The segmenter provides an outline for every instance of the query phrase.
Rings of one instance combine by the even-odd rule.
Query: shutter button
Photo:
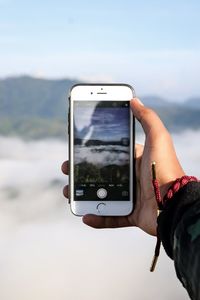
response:
[[[106,198],[107,194],[107,190],[103,188],[101,188],[97,190],[97,194],[98,198],[102,199]]]

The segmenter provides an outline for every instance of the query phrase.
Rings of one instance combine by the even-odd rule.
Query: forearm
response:
[[[158,219],[158,231],[164,247],[167,253],[174,261],[177,275],[188,292],[192,300],[193,299],[200,299],[200,182],[191,182],[177,192],[167,206],[165,211],[161,213]]]

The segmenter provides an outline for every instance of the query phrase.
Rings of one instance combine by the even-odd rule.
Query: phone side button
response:
[[[70,133],[70,123],[68,118],[67,130],[69,136]]]
[[[105,209],[106,205],[105,203],[99,203],[96,208],[99,213],[100,213]]]
[[[68,185],[68,195],[67,196],[68,204],[71,204],[71,200],[69,199],[71,199],[70,194],[70,185]]]

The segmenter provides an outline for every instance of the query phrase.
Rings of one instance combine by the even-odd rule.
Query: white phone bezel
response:
[[[87,214],[94,214],[104,216],[121,216],[128,215],[132,212],[133,208],[133,200],[135,192],[133,187],[134,177],[134,153],[133,144],[134,146],[133,117],[130,110],[130,164],[132,166],[130,169],[130,201],[105,201],[101,200],[97,201],[93,200],[87,201],[74,201],[74,171],[73,142],[74,138],[73,125],[73,108],[74,110],[73,101],[78,101],[127,101],[131,100],[134,96],[134,91],[132,87],[128,85],[122,84],[94,84],[90,85],[84,84],[79,85],[75,85],[71,90],[69,100],[69,146],[70,160],[69,165],[70,169],[69,180],[69,193],[71,210],[73,214],[80,216]],[[101,211],[97,209],[98,205],[102,203],[105,203],[104,209]]]

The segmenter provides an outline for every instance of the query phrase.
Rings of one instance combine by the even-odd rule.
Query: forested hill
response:
[[[62,119],[66,117],[67,94],[71,86],[77,82],[68,79],[58,80],[51,80],[41,79],[24,76],[25,77],[12,78],[8,78],[0,81],[0,116],[4,115],[17,117],[26,116],[31,116],[49,118],[57,118]]]
[[[52,80],[35,78],[27,76],[21,76],[23,77],[7,78],[3,80],[0,80],[0,134],[7,135],[19,135],[24,137],[33,138],[56,137],[64,137],[66,133],[66,120],[68,103],[67,102],[67,95],[71,86],[78,81],[68,79],[58,80]]]
[[[8,78],[0,80],[0,135],[18,135],[29,138],[57,137],[61,138],[66,136],[67,102],[67,95],[71,86],[79,81],[66,79],[58,80],[52,80],[35,78],[27,76],[18,77]],[[195,129],[200,128],[200,99],[191,99],[181,104],[169,102],[160,98],[152,96],[142,98],[143,102],[156,110],[164,121],[169,130],[176,131],[188,128]]]

